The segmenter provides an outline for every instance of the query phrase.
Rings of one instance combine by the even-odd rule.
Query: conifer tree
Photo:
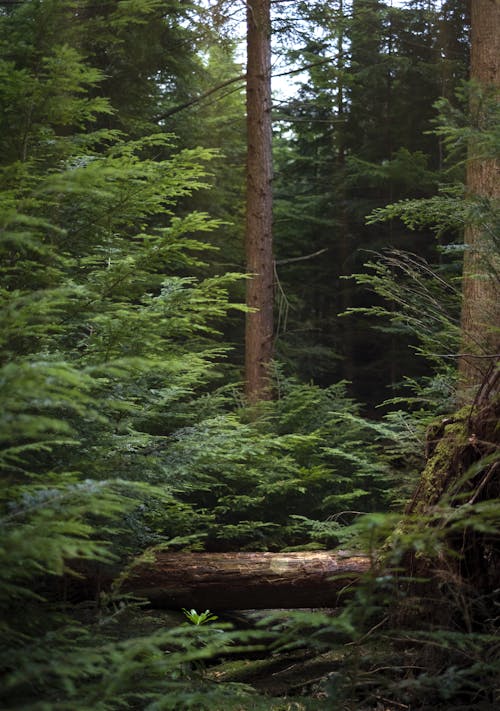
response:
[[[375,403],[387,397],[387,385],[396,386],[409,372],[423,372],[411,357],[401,330],[376,334],[359,321],[337,317],[348,306],[363,308],[373,299],[344,278],[366,262],[366,251],[386,248],[407,249],[432,261],[437,260],[434,237],[428,229],[414,235],[395,220],[383,226],[365,226],[366,214],[393,199],[432,196],[440,180],[447,180],[437,172],[443,165],[443,142],[431,133],[435,111],[432,105],[443,89],[449,96],[466,71],[467,49],[462,22],[467,19],[448,3],[441,11],[437,3],[394,5],[362,0],[353,4],[336,2],[322,7],[308,6],[306,16],[313,29],[321,22],[322,34],[302,32],[302,46],[293,53],[312,65],[296,97],[279,111],[283,134],[276,155],[275,217],[278,275],[289,306],[286,332],[279,335],[278,354],[305,376],[323,384],[341,376],[353,381],[354,392],[363,400]],[[299,257],[320,252],[318,257],[300,261]],[[341,36],[343,51],[338,50]],[[455,21],[449,24],[450,12]]]
[[[464,273],[463,277],[462,338],[460,369],[463,391],[476,390],[481,381],[494,377],[496,362],[500,354],[500,297],[499,280],[500,274],[498,228],[498,202],[500,198],[497,155],[485,155],[481,133],[489,128],[488,124],[492,121],[492,109],[499,99],[500,81],[500,4],[491,0],[478,0],[471,7],[471,79],[474,83],[470,100],[470,108],[477,136],[470,139],[467,166],[467,186],[468,198],[476,205],[471,210],[471,217],[465,231]]]
[[[271,397],[269,370],[273,349],[274,274],[272,240],[272,135],[271,112],[271,22],[269,0],[253,0],[247,6],[247,193],[246,216],[246,247],[247,269],[250,275],[247,287],[247,306],[252,310],[247,314],[245,344],[245,372],[246,392],[250,402]]]
[[[195,237],[218,226],[203,213],[177,214],[177,203],[202,186],[211,151],[197,149],[172,155],[170,136],[153,133],[134,141],[102,125],[115,108],[98,91],[104,75],[83,57],[78,47],[74,16],[62,45],[61,32],[73,8],[61,2],[23,3],[0,17],[2,91],[10,109],[0,117],[4,150],[0,172],[2,338],[0,348],[2,404],[1,429],[2,492],[0,506],[1,548],[1,704],[9,708],[88,708],[98,702],[103,709],[148,703],[170,693],[174,708],[181,708],[180,696],[199,692],[178,687],[179,668],[198,644],[181,631],[183,652],[167,672],[162,647],[175,644],[169,634],[119,644],[76,619],[57,591],[66,578],[69,598],[79,569],[108,563],[142,548],[158,512],[164,521],[175,520],[177,536],[191,516],[191,506],[180,503],[165,480],[164,447],[173,432],[203,410],[198,401],[207,395],[213,362],[224,354],[214,324],[228,310],[227,288],[238,277],[196,278],[205,244]]]

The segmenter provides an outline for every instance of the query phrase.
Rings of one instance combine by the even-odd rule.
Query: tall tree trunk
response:
[[[483,502],[491,505],[500,495],[500,472],[498,456],[500,403],[494,395],[499,374],[496,365],[500,336],[500,259],[494,233],[494,210],[498,211],[500,189],[497,160],[484,154],[484,146],[474,138],[470,142],[467,169],[468,202],[480,219],[471,219],[465,230],[461,354],[459,362],[460,385],[459,398],[462,403],[473,403],[478,406],[462,408],[450,418],[444,420],[428,431],[428,461],[413,499],[408,508],[408,513],[419,516],[438,511],[440,505],[466,508]],[[487,96],[497,99],[500,82],[500,0],[471,0],[471,78],[480,90],[472,89],[470,107],[476,131],[487,130]],[[444,555],[448,573],[472,587],[477,595],[484,594],[482,606],[489,606],[488,597],[500,584],[500,554],[497,535],[486,525],[484,529],[474,524],[474,509],[470,508],[471,525],[455,534],[450,526],[448,544],[459,555]],[[412,554],[411,566],[419,574],[428,575],[429,562]]]
[[[462,333],[461,355],[459,365],[461,380],[461,399],[465,400],[494,372],[496,356],[500,349],[500,259],[498,249],[499,237],[494,235],[494,220],[487,215],[481,222],[472,222],[466,227],[463,282]],[[471,7],[471,79],[481,87],[483,97],[492,93],[498,94],[500,86],[500,0],[473,0]],[[488,203],[492,216],[494,209],[498,210],[498,201],[500,196],[499,162],[493,158],[483,157],[471,141],[467,169],[467,189],[469,199],[482,204],[481,212]],[[484,102],[473,92],[471,102],[471,112],[478,130],[486,121]]]
[[[346,186],[346,110],[344,93],[345,71],[345,36],[344,1],[340,0],[338,8],[339,25],[337,40],[337,86],[337,118],[339,122],[339,128],[337,132],[338,147],[337,154],[337,170],[342,182],[336,186],[340,207],[338,221],[339,274],[344,276],[349,274],[351,270],[350,260],[353,253],[353,246],[350,231],[349,219],[347,207],[348,203],[348,198]],[[350,382],[354,381],[353,337],[352,324],[345,318],[338,326],[342,333],[342,377]],[[339,292],[340,298],[340,311],[345,312],[353,306],[352,299],[353,288],[351,279],[345,279],[341,284]]]
[[[247,283],[247,304],[253,311],[247,314],[246,324],[245,367],[246,395],[251,402],[271,398],[269,367],[273,351],[273,324],[274,272],[272,238],[272,152],[270,0],[249,0],[247,4],[247,195],[246,218],[246,248],[247,270],[252,276]]]

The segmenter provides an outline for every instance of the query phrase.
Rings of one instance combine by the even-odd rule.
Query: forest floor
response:
[[[256,691],[247,701],[213,711],[337,711],[413,711],[413,706],[385,698],[378,684],[378,670],[393,668],[396,677],[409,660],[404,651],[365,643],[359,647],[352,645],[332,645],[332,650],[320,652],[305,643],[290,649],[278,649],[264,645],[204,662],[196,670],[207,682],[241,684]],[[96,627],[108,640],[121,641],[190,624],[181,611],[132,607],[101,617]],[[265,615],[276,611],[252,611],[244,610],[219,615],[221,622],[246,629],[264,619]],[[446,707],[433,705],[425,707],[419,705],[418,709],[439,709],[444,711]],[[368,692],[363,700],[359,695],[359,683]],[[342,688],[342,699],[335,700],[337,687]],[[280,613],[286,621],[287,611],[281,609]],[[349,684],[352,684],[352,696],[349,700]],[[83,618],[92,613],[82,610]]]

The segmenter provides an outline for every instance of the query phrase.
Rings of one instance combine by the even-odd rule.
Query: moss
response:
[[[310,649],[304,648],[292,652],[276,653],[266,659],[225,661],[208,672],[208,676],[218,681],[233,681],[249,683],[262,694],[277,695],[295,693],[302,691],[329,674],[333,669],[338,668],[346,655],[345,649],[338,649],[318,654],[311,653]]]
[[[458,481],[467,468],[469,457],[465,456],[467,449],[471,447],[469,431],[472,413],[471,408],[466,407],[455,413],[452,417],[440,420],[429,427],[427,436],[428,458],[427,463],[422,473],[419,485],[409,511],[413,513],[420,513],[437,503],[443,495],[450,493],[454,482]]]
[[[457,455],[467,444],[466,424],[463,421],[446,426],[442,437],[436,447],[435,454],[428,462],[422,473],[423,489],[422,493],[425,502],[431,505],[439,500],[451,480],[461,473],[458,469]]]

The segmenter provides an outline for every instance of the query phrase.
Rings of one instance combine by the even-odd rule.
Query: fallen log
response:
[[[250,552],[224,553],[178,553],[153,550],[140,557],[120,578],[117,590],[148,599],[153,606],[161,608],[194,608],[198,610],[289,608],[314,607],[334,607],[341,592],[371,568],[371,561],[367,556],[355,555],[342,551],[311,551],[284,553]]]

